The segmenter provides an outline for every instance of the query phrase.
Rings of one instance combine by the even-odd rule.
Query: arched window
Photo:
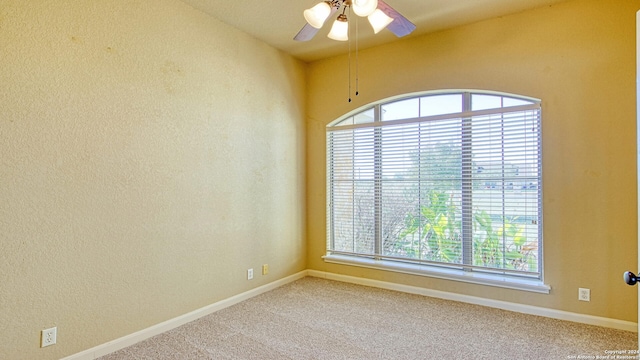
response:
[[[550,291],[542,282],[541,137],[541,105],[538,99],[500,93],[475,91],[447,91],[416,94],[370,105],[335,121],[327,127],[327,255],[324,261],[335,262],[505,286],[544,292]]]

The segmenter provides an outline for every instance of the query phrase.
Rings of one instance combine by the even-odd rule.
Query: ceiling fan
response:
[[[340,41],[348,41],[348,19],[345,13],[346,9],[352,9],[355,14],[362,17],[367,17],[374,30],[375,34],[386,27],[397,36],[400,37],[410,34],[416,27],[414,24],[382,0],[328,0],[319,3],[313,7],[304,11],[304,16],[307,23],[298,33],[293,40],[302,41],[308,41],[312,39],[330,16],[332,16],[342,8],[342,13],[338,15],[328,36],[329,38]]]

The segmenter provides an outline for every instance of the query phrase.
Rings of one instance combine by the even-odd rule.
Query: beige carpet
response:
[[[99,360],[144,359],[376,359],[544,359],[593,358],[607,355],[606,350],[625,350],[638,348],[636,333],[579,324],[438,299],[307,277],[101,358]]]

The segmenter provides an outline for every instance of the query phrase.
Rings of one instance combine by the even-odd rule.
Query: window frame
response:
[[[323,258],[325,262],[356,266],[438,278],[549,294],[550,286],[544,284],[542,224],[542,132],[541,125],[542,109],[541,100],[525,96],[501,92],[478,90],[441,90],[406,94],[385,99],[359,108],[346,114],[327,125],[327,169],[327,253]],[[537,230],[538,242],[537,265],[537,276],[524,276],[517,271],[511,271],[507,269],[496,269],[473,266],[472,256],[473,240],[468,238],[463,240],[467,245],[462,250],[463,263],[444,264],[418,261],[410,259],[391,258],[382,254],[380,222],[382,211],[381,196],[374,196],[375,229],[374,254],[346,253],[334,250],[333,218],[334,216],[332,178],[332,148],[329,134],[334,131],[373,127],[374,132],[387,126],[457,118],[462,119],[462,129],[469,126],[472,118],[484,115],[502,114],[528,110],[537,110],[538,141],[537,172],[538,209]],[[390,120],[383,120],[381,109],[386,105],[409,100],[442,95],[462,95],[462,112],[419,117],[415,117]],[[501,97],[501,107],[473,111],[471,100],[473,95],[485,95]],[[473,181],[470,166],[464,166],[465,156],[468,164],[472,162],[469,150],[462,147],[461,182]],[[380,156],[376,156],[374,168],[374,192],[380,191],[382,182]],[[374,116],[372,121],[359,122],[355,117],[372,110]],[[504,98],[518,100],[528,104],[504,107]],[[461,207],[464,217],[471,219],[471,206],[465,205]],[[464,191],[462,186],[462,203],[468,202],[472,191]],[[462,142],[468,147],[474,143],[467,139]],[[374,146],[381,146],[379,141],[374,141]],[[351,124],[340,124],[351,119]],[[464,236],[469,237],[471,233],[467,230]],[[465,137],[463,129],[460,136]]]

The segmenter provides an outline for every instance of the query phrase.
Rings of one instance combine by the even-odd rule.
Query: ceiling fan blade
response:
[[[299,41],[308,41],[312,39],[316,34],[320,30],[307,23],[298,33],[294,38],[294,40]],[[332,1],[331,6],[331,11],[327,19],[332,18],[333,16],[338,10],[342,4],[342,1]]]
[[[316,28],[307,23],[298,33],[294,38],[294,40],[299,41],[308,41],[312,39],[319,30],[319,29]]]
[[[402,37],[409,34],[415,30],[416,26],[410,21],[382,0],[378,0],[378,8],[382,11],[388,16],[394,19],[387,27],[390,31],[394,33],[398,37]]]

